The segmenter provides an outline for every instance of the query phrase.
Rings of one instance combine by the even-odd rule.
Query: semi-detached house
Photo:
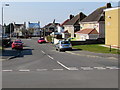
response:
[[[98,8],[93,12],[81,21],[80,24],[81,29],[78,33],[77,31],[76,34],[77,39],[83,41],[84,40],[85,41],[87,39],[96,39],[100,38],[104,39],[105,37],[105,14],[104,9],[111,8],[111,3],[107,3],[106,6],[105,6]],[[98,32],[96,33],[97,32],[93,33],[93,32],[88,34],[87,32],[88,36],[86,38],[86,30],[96,30]]]

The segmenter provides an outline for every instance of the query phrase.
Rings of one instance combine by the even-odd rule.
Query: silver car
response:
[[[56,45],[56,49],[57,51],[61,51],[72,50],[72,46],[70,42],[68,41],[59,41]]]

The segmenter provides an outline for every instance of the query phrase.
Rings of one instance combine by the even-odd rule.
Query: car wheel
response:
[[[58,51],[61,52],[61,49],[59,47]]]
[[[58,51],[57,47],[56,50],[57,51]]]

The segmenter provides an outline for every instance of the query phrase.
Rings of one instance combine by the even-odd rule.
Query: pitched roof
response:
[[[15,29],[16,28],[21,28],[19,27],[24,26],[24,24],[14,24]]]
[[[30,23],[28,24],[29,28],[40,28],[40,24],[38,23]]]
[[[87,16],[81,12],[78,14],[70,20],[63,25],[72,25],[79,24],[79,20],[80,21]]]
[[[92,29],[88,28],[89,29],[84,29],[76,32],[76,33],[83,34],[99,34],[96,29]]]
[[[100,21],[105,21],[105,17],[104,13],[105,15],[104,10],[105,8],[106,10],[107,6],[103,6],[105,7],[101,7],[97,9],[93,12],[87,17],[82,20],[81,22],[87,22]]]
[[[65,20],[62,24],[61,22],[60,26],[61,26],[65,25],[70,19]]]
[[[52,23],[50,23],[46,25],[42,28],[47,28],[51,26],[52,25],[54,24]],[[55,26],[59,25],[59,23],[55,23]]]

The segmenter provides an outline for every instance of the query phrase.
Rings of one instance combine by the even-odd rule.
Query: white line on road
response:
[[[62,71],[64,69],[53,69],[54,71],[59,70],[57,71]]]
[[[93,67],[96,69],[101,70],[105,70],[107,68],[101,67]]]
[[[57,63],[63,67],[68,70],[79,70],[75,67],[68,67],[61,63],[62,62],[57,61]]]
[[[45,54],[45,52],[41,50],[42,53]]]
[[[47,71],[49,69],[36,69],[36,71]]]
[[[74,67],[69,67],[69,70],[80,70],[78,68]]]
[[[86,70],[93,70],[93,68],[89,67],[81,67],[81,69]]]
[[[114,66],[108,66],[105,68],[110,69],[120,69],[118,67]]]
[[[57,63],[66,69],[69,70],[69,68],[60,62],[58,60]]]
[[[12,72],[14,70],[3,70],[1,71],[8,72]]]
[[[5,61],[7,59],[0,59],[0,61]]]
[[[29,72],[31,70],[18,70],[21,72]]]
[[[49,55],[46,56],[50,57],[48,58],[55,59]]]

